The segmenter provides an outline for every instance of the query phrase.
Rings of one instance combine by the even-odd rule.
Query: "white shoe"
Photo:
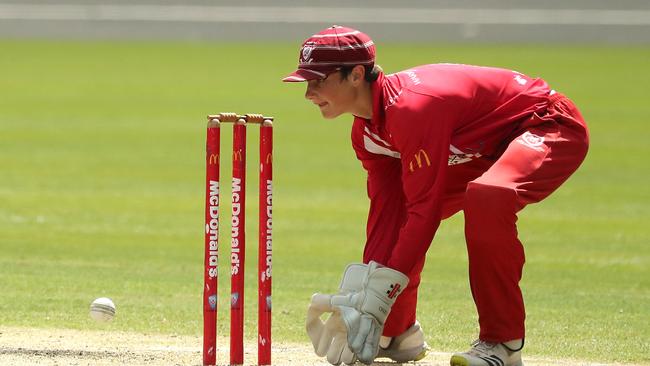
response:
[[[380,343],[379,352],[377,357],[384,357],[392,359],[394,361],[401,363],[412,361],[418,361],[424,358],[429,350],[429,346],[425,342],[424,334],[417,320],[412,326],[403,333],[398,336],[390,338],[382,337],[382,341]],[[385,348],[383,344],[387,344]]]
[[[466,352],[462,353],[457,353],[453,355],[450,361],[450,366],[523,366],[521,355],[521,350],[523,347],[523,341],[521,341],[521,346],[517,349],[512,349],[501,343],[491,343],[480,340],[476,340],[472,345],[472,348]]]

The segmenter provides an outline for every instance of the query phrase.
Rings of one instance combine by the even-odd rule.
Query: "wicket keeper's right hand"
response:
[[[333,295],[330,299],[331,306],[340,311],[347,330],[349,347],[361,362],[369,365],[373,362],[379,351],[379,341],[383,331],[385,321],[389,314],[392,306],[403,289],[407,286],[409,279],[406,275],[398,271],[384,266],[372,260],[367,266],[367,271],[361,282],[361,289],[346,295]]]
[[[331,299],[333,295],[319,294],[314,294],[307,312],[306,329],[314,347],[315,352],[319,357],[327,356],[327,361],[334,365],[338,365],[342,363],[349,365],[353,364],[358,360],[348,345],[348,338],[347,329],[345,324],[338,309],[331,306]],[[361,290],[362,286],[362,282],[367,272],[367,264],[349,264],[344,273],[339,289],[338,295],[344,295]],[[327,312],[332,313],[324,323],[321,319],[321,316]]]

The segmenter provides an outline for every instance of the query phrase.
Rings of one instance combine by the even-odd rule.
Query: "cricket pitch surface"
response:
[[[63,329],[42,329],[34,328],[0,327],[0,365],[120,365],[202,365],[201,350],[202,341],[200,337],[106,331],[87,331]],[[310,365],[323,366],[330,365],[324,359],[317,357],[307,339],[302,343],[283,343],[276,340],[272,349],[273,365]],[[612,366],[616,364],[602,364],[571,360],[556,360],[531,357],[524,357],[524,361],[527,366],[558,365],[570,365],[574,366],[587,365]],[[451,354],[432,351],[424,360],[405,365],[438,366],[448,365]],[[217,360],[219,365],[227,365],[228,355],[228,342],[226,338],[219,338]],[[245,350],[246,366],[255,364],[257,357],[255,344],[249,344]],[[383,362],[379,360],[373,365],[399,365],[393,362]]]

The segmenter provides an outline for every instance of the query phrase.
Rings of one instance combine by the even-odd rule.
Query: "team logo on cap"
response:
[[[313,51],[315,47],[312,45],[304,45],[301,51],[301,55],[300,62],[303,63],[309,63],[314,60],[311,56],[312,52]]]

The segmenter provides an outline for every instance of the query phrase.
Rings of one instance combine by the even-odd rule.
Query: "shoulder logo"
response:
[[[405,72],[413,83],[415,85],[419,85],[421,82],[416,72],[418,70],[414,69],[412,69]]]
[[[517,74],[513,77],[516,82],[521,85],[525,85],[527,82],[527,81],[522,75],[518,74]]]

